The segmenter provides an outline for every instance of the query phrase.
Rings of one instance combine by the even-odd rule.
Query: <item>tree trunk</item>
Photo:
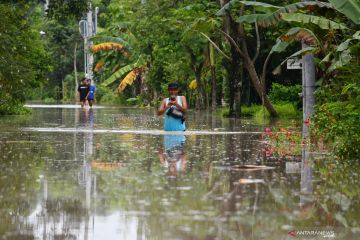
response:
[[[201,80],[201,71],[197,70],[196,70],[195,74],[197,83],[197,92],[196,105],[196,109],[200,109],[204,108],[205,105],[204,102],[203,88]]]
[[[257,93],[260,97],[262,100],[262,102],[265,107],[269,113],[271,117],[277,117],[278,115],[277,111],[275,109],[269,99],[266,92],[265,80],[264,78],[262,83],[259,76],[259,75],[256,70],[255,65],[255,63],[251,58],[249,54],[247,44],[245,38],[246,40],[246,35],[245,30],[243,24],[239,24],[239,30],[240,38],[243,39],[241,42],[242,57],[244,61],[245,68],[246,68],[250,77],[252,83]]]
[[[275,109],[271,103],[266,93],[266,91],[265,86],[262,85],[260,81],[254,65],[250,59],[251,58],[248,58],[245,63],[245,67],[247,70],[253,85],[256,91],[261,98],[263,103],[263,104],[270,114],[270,116],[274,117],[278,116],[278,115]]]
[[[215,66],[215,62],[214,49],[212,44],[209,44],[210,56],[210,64],[211,78],[211,82],[212,90],[211,88],[212,93],[212,97],[211,95],[212,101],[212,111],[215,111],[217,106],[217,94],[216,77]]]
[[[74,53],[74,58],[73,63],[74,69],[74,73],[75,89],[75,94],[74,97],[76,102],[77,96],[78,83],[77,74],[77,42],[75,42]]]
[[[238,51],[236,47],[229,41],[230,46],[231,58],[229,65],[231,65],[227,69],[228,73],[229,103],[229,116],[239,116],[241,112],[237,112],[236,107],[239,111],[242,110],[238,107],[241,105],[241,94],[239,91],[241,84],[241,77],[240,70],[241,56]],[[232,18],[228,12],[223,18],[223,26],[224,32],[233,37],[233,38],[237,43],[241,40],[238,29],[239,28],[239,24],[235,22]],[[220,0],[221,8],[230,0]],[[235,101],[239,101],[236,103],[235,105]]]
[[[235,103],[234,101],[235,117],[238,118],[239,118],[241,114],[241,94],[242,90],[243,76],[243,64],[241,63],[239,67],[239,70],[240,72],[238,81],[236,82],[235,89]]]

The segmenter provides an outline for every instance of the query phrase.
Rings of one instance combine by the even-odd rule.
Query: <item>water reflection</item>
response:
[[[113,127],[117,129],[153,128],[157,126],[152,114],[145,111],[125,110],[121,114],[116,110],[96,109],[84,112],[80,109],[36,110],[27,122],[28,126],[64,126],[76,129],[87,129],[87,132],[22,132],[19,128],[10,133],[7,127],[17,123],[1,122],[0,157],[0,167],[2,174],[0,184],[0,234],[5,239],[234,239],[286,239],[290,227],[307,226],[349,225],[354,229],[358,222],[358,184],[354,177],[334,172],[342,181],[346,181],[345,187],[333,181],[331,175],[326,175],[326,181],[318,185],[319,175],[313,169],[311,154],[304,154],[302,164],[281,166],[274,164],[274,168],[262,169],[245,169],[238,166],[245,164],[255,164],[262,147],[261,135],[250,133],[261,129],[255,125],[241,126],[244,122],[229,121],[206,114],[197,113],[195,124],[202,128],[220,129],[224,131],[241,129],[250,132],[240,135],[156,135],[129,133],[124,134],[108,133],[97,134],[93,130]],[[189,121],[195,117],[189,114]],[[351,233],[346,239],[352,239]],[[261,164],[269,164],[264,160]]]
[[[167,174],[169,178],[176,178],[180,172],[184,172],[186,169],[186,165],[187,161],[186,154],[184,148],[184,146],[186,139],[185,135],[165,135],[164,138],[164,150],[160,150],[159,153],[159,158],[161,163],[163,167],[167,169]]]

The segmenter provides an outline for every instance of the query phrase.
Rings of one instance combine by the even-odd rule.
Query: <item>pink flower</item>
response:
[[[310,122],[310,118],[308,118],[304,120],[304,124],[307,126],[309,126]]]
[[[271,153],[268,151],[265,152],[266,157],[270,157]]]
[[[270,133],[271,131],[271,129],[270,128],[266,128],[265,131],[265,132]]]

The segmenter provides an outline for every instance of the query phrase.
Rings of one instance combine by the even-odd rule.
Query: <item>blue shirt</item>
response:
[[[94,85],[90,85],[89,89],[89,93],[88,98],[89,100],[93,100],[94,99],[94,95],[96,91],[96,87]]]

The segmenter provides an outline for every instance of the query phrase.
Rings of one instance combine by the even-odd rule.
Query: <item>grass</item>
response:
[[[292,103],[284,103],[282,104],[274,104],[274,107],[278,113],[280,118],[297,118],[300,114],[300,113]],[[270,116],[267,110],[261,106],[259,107],[261,107],[254,115],[255,118],[260,119],[258,118],[265,119],[263,118],[269,119],[270,117]]]
[[[270,119],[270,116],[267,110],[261,105],[253,105],[249,106],[242,106],[241,109],[241,116],[244,117],[253,117],[255,120],[260,121]],[[290,103],[277,103],[279,104],[274,104],[274,106],[279,115],[280,118],[298,118],[300,115],[300,111],[297,110],[294,104]],[[229,117],[229,110],[228,108],[224,108],[219,111],[220,115],[224,117]]]

